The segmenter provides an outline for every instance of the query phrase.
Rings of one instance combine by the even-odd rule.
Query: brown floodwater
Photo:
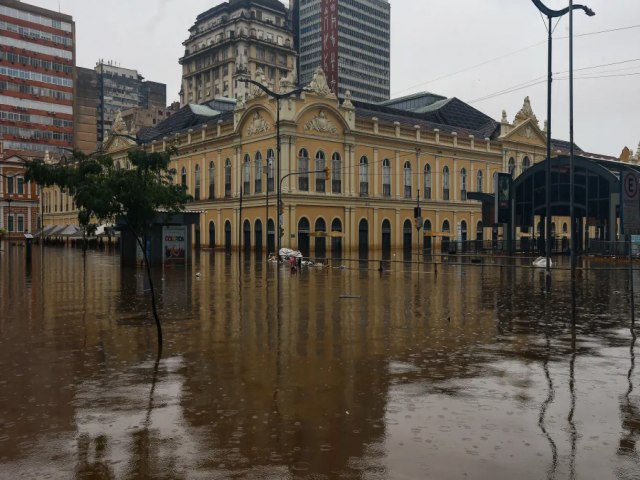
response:
[[[84,261],[81,250],[47,247],[43,262],[37,249],[31,266],[26,267],[21,247],[0,253],[0,478],[333,479],[640,479],[640,392],[634,362],[635,337],[632,330],[628,276],[625,269],[578,271],[574,296],[567,270],[555,271],[552,293],[545,293],[541,271],[473,265],[440,265],[436,276],[433,266],[393,262],[380,274],[375,263],[344,262],[348,268],[303,268],[299,275],[278,267],[252,255],[243,260],[220,253],[201,252],[194,266],[159,269],[154,274],[165,340],[162,357],[156,362],[156,337],[143,270],[122,269],[115,253],[89,251]]]

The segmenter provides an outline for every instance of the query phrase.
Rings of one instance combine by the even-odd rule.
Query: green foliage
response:
[[[115,167],[112,158],[106,155],[88,156],[75,150],[71,163],[66,164],[48,165],[41,162],[31,162],[27,167],[26,179],[44,186],[56,186],[66,191],[72,196],[79,211],[78,216],[79,224],[89,232],[92,228],[91,222],[93,218],[101,222],[112,222],[118,217],[122,217],[136,236],[143,236],[157,212],[176,212],[182,210],[190,198],[182,186],[173,184],[169,167],[170,157],[176,150],[172,149],[166,152],[149,153],[142,150],[134,150],[127,154],[133,169],[120,169]]]
[[[6,235],[8,234],[8,231],[5,229],[0,227],[0,239],[1,239]]]

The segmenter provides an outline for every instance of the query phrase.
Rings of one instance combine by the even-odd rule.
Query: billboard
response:
[[[163,263],[176,263],[185,264],[187,259],[187,226],[163,226]]]
[[[622,210],[621,215],[622,232],[626,235],[636,235],[640,234],[640,176],[637,172],[631,171],[624,171],[621,175]]]
[[[495,192],[495,223],[502,224],[510,222],[510,194],[512,177],[510,173],[497,173],[494,178],[495,178],[494,192]]]
[[[321,23],[322,45],[322,68],[326,76],[328,85],[333,93],[338,96],[338,0],[321,0]]]

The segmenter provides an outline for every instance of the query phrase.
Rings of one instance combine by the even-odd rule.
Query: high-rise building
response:
[[[301,84],[309,84],[316,69],[322,67],[331,85],[332,81],[336,81],[337,95],[343,99],[346,91],[350,91],[354,100],[372,103],[384,101],[390,99],[390,7],[389,0],[290,0],[291,16],[294,26],[297,50],[299,54],[299,78]]]
[[[242,79],[248,76],[255,79],[258,68],[262,70],[266,79],[274,89],[279,90],[281,79],[287,77],[295,70],[296,54],[293,43],[293,34],[286,7],[278,0],[229,0],[197,16],[196,21],[189,31],[189,38],[184,42],[185,54],[179,61],[182,66],[181,104],[200,104],[221,97],[245,100],[248,92]]]
[[[165,109],[166,105],[166,85],[155,82],[147,81],[135,70],[121,67],[113,62],[99,61],[96,66],[98,103],[97,116],[97,125],[98,143],[101,144],[111,128],[118,112],[124,110],[136,107]]]
[[[0,132],[5,153],[19,153],[29,156],[42,156],[46,150],[54,152],[62,147],[73,148],[74,120],[73,111],[75,78],[75,26],[71,16],[34,6],[15,0],[0,0]]]
[[[80,67],[76,67],[76,79],[74,105],[74,147],[79,150],[83,151],[85,154],[89,154],[98,149],[97,140],[97,107],[98,103],[97,76],[95,70]]]

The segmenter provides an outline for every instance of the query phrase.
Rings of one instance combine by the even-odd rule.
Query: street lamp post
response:
[[[280,211],[281,211],[282,198],[281,185],[281,149],[280,126],[280,100],[285,99],[298,94],[305,90],[305,87],[299,87],[293,90],[283,93],[278,93],[274,92],[267,87],[260,83],[251,79],[244,79],[245,84],[253,84],[263,91],[270,97],[276,99],[276,174],[278,181],[278,189],[276,193],[277,199],[277,216],[278,220],[277,225],[277,252],[278,254],[281,247],[281,240],[280,229],[282,220]]]
[[[553,10],[545,6],[541,0],[531,0],[542,14],[546,16],[548,20],[548,57],[547,104],[547,140],[546,157],[547,155],[545,188],[546,198],[546,224],[545,228],[546,238],[546,269],[547,289],[550,285],[551,275],[550,263],[551,247],[551,227],[552,223],[551,214],[551,198],[550,187],[551,165],[551,129],[552,125],[551,121],[552,117],[552,49],[553,19],[561,17],[577,9],[582,9],[587,15],[591,16],[595,15],[593,11],[587,7],[582,5],[574,5],[572,0],[570,0],[570,6],[560,10]],[[571,173],[571,210],[573,210],[573,154],[571,153],[570,167]],[[573,152],[573,139],[571,139],[571,152]]]

